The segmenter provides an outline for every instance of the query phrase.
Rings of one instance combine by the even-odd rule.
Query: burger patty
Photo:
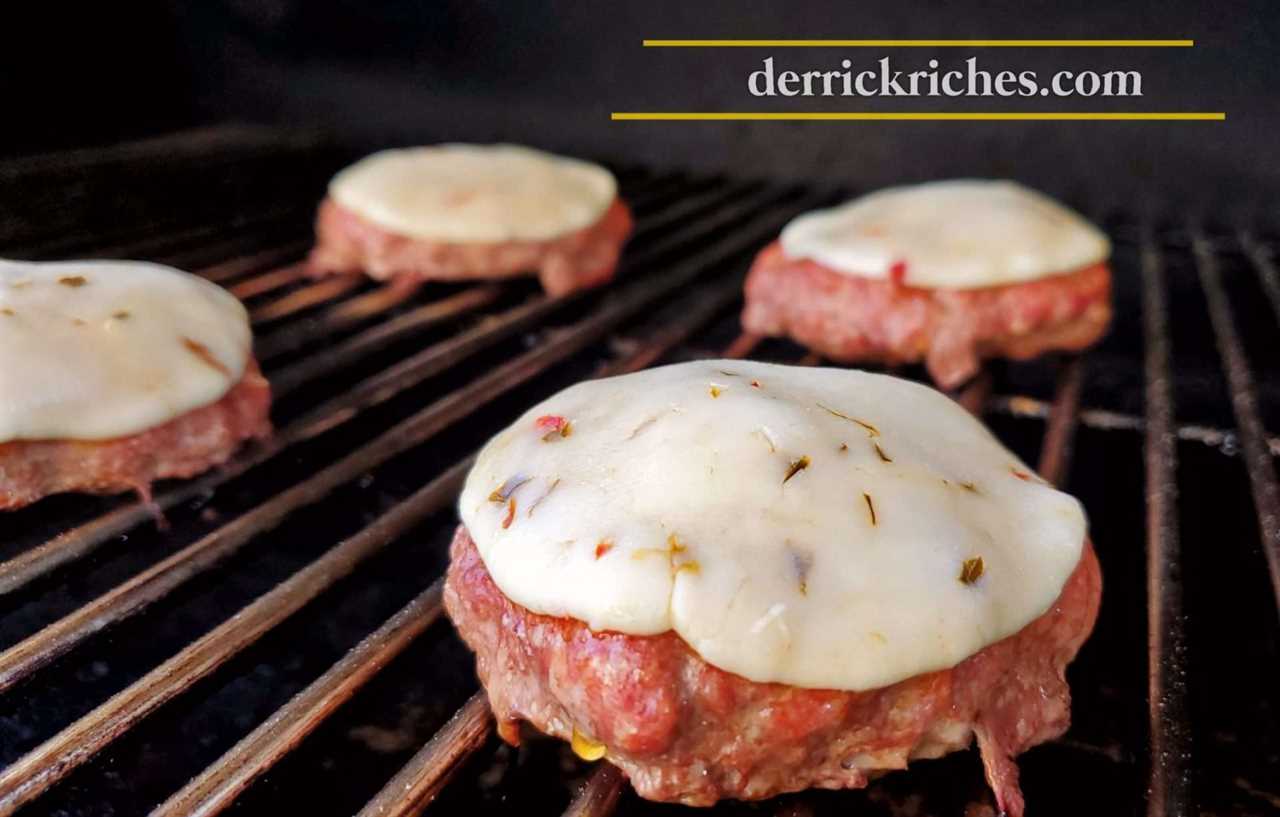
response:
[[[1095,554],[1087,541],[1080,561],[1052,608],[1014,635],[989,646],[950,669],[919,675],[880,689],[858,692],[796,688],[782,684],[754,682],[708,665],[673,632],[650,637],[593,631],[581,621],[537,614],[510,601],[494,583],[464,526],[455,533],[444,593],[445,606],[459,633],[477,655],[478,672],[505,741],[518,743],[520,721],[528,721],[542,731],[584,745],[604,744],[608,759],[624,771],[639,794],[650,799],[705,806],[724,798],[757,799],[806,788],[859,788],[876,772],[906,767],[908,759],[935,757],[966,747],[976,734],[988,779],[1001,810],[1016,817],[1024,812],[1014,755],[1063,733],[1069,725],[1070,701],[1063,671],[1093,627],[1099,603],[1101,580]]]
[[[914,288],[900,283],[907,270],[900,266],[889,281],[844,274],[812,261],[788,258],[776,241],[759,254],[747,277],[742,322],[747,331],[762,335],[787,336],[832,359],[844,362],[875,361],[890,363],[924,362],[933,378],[943,388],[955,387],[977,372],[981,357],[1030,358],[1051,350],[1078,350],[1095,343],[1104,333],[1111,318],[1109,269],[1104,262],[1073,272],[1031,282],[964,290]]]
[[[227,460],[240,444],[250,438],[262,438],[270,434],[270,386],[259,370],[256,361],[251,360],[239,382],[215,403],[187,412],[163,424],[129,436],[103,440],[18,440],[0,444],[0,510],[16,509],[51,494],[71,491],[107,495],[132,490],[149,499],[151,483],[162,478],[188,478]]]
[[[602,284],[613,277],[622,247],[632,229],[631,211],[617,198],[596,223],[549,240],[459,243],[416,238],[395,233],[372,223],[327,197],[321,204],[316,221],[317,243],[309,258],[310,267],[317,274],[363,272],[380,281],[402,276],[425,280],[447,280],[503,278],[536,272],[544,289],[554,296]]]

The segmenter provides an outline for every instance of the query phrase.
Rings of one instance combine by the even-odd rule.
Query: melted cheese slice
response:
[[[885,189],[834,208],[801,215],[786,226],[781,235],[782,250],[790,258],[811,260],[844,274],[885,280],[897,264],[905,265],[904,284],[923,288],[968,289],[1020,283],[1071,272],[1105,260],[1111,251],[1107,236],[1081,216],[1044,195],[1010,181],[956,180]]]
[[[97,440],[134,434],[168,421],[185,412],[217,401],[240,379],[250,353],[251,337],[246,311],[234,297],[212,283],[172,268],[143,262],[93,261],[35,263],[0,260],[0,443],[15,440],[58,439]]]
[[[974,418],[940,392],[903,380],[866,372],[711,360],[677,365],[575,385],[535,407],[484,446],[460,497],[460,513],[497,585],[512,600],[539,613],[580,619],[593,628],[646,636],[674,630],[708,663],[758,682],[779,682],[802,687],[864,691],[952,665],[1032,622],[1053,604],[1081,557],[1087,522],[1079,502],[1039,480]],[[967,561],[982,559],[982,575],[969,584],[960,578]],[[555,430],[547,414],[569,422],[568,437]]]
[[[422,239],[453,242],[490,242],[551,239],[590,226],[601,218],[617,196],[616,180],[604,167],[519,146],[447,144],[436,146],[389,150],[374,154],[341,171],[330,183],[329,195],[343,207],[392,232]]]

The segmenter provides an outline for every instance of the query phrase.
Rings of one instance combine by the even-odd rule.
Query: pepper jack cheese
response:
[[[790,222],[780,235],[783,252],[790,258],[812,260],[840,273],[875,279],[890,279],[896,267],[902,273],[901,283],[920,288],[973,289],[1026,282],[1075,271],[1108,259],[1111,244],[1101,231],[1073,211],[1042,194],[1009,181],[977,180],[952,180],[886,189],[851,201],[838,207],[805,214]]]
[[[170,267],[133,261],[82,261],[39,263],[0,260],[0,442],[49,439],[100,440],[135,434],[164,423],[184,413],[217,401],[240,380],[250,354],[251,336],[246,310],[234,297],[216,285]]]
[[[576,385],[537,405],[483,448],[460,496],[461,515],[495,583],[510,599],[538,613],[576,618],[595,628],[645,636],[674,630],[708,663],[756,682],[779,682],[801,687],[864,691],[952,665],[1020,629],[1051,607],[1081,557],[1087,522],[1079,502],[1040,480],[966,411],[939,392],[904,380],[863,372],[724,360],[681,364]]]
[[[617,196],[617,183],[611,172],[597,165],[514,145],[445,144],[378,152],[341,171],[331,182],[328,193],[340,206],[387,230],[415,238],[447,242],[534,241],[552,239],[592,225],[601,218]]]

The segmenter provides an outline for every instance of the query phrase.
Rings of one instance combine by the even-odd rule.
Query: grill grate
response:
[[[311,201],[266,201],[189,225],[168,216],[133,230],[105,224],[97,231],[10,245],[12,255],[137,255],[189,266],[247,301],[257,332],[256,350],[276,393],[277,435],[218,471],[156,491],[171,527],[157,531],[150,508],[131,500],[60,496],[5,516],[0,551],[0,765],[0,813],[256,813],[268,808],[387,815],[412,815],[437,798],[440,809],[603,815],[676,811],[635,799],[611,766],[586,767],[549,741],[514,749],[497,744],[467,656],[440,617],[440,575],[453,522],[450,509],[473,450],[529,403],[577,380],[714,354],[816,365],[822,361],[789,343],[741,334],[735,317],[750,256],[793,215],[837,197],[773,185],[624,168],[618,174],[639,223],[616,282],[604,290],[551,300],[529,283],[385,286],[355,276],[310,280],[302,272]],[[1276,375],[1280,288],[1269,233],[1162,221],[1118,211],[1101,217],[1116,239],[1117,325],[1111,336],[1086,358],[990,365],[957,399],[986,418],[1006,444],[1086,501],[1107,584],[1100,626],[1072,671],[1076,724],[1067,736],[1023,758],[1025,789],[1038,813],[1263,813],[1280,806],[1270,773],[1280,762],[1280,722],[1271,691],[1278,673],[1275,602],[1280,599],[1280,498],[1275,469],[1280,382]],[[865,792],[810,792],[779,798],[763,807],[781,814],[843,813],[854,803],[876,813],[957,813],[989,802],[975,757],[961,754],[883,778]],[[319,161],[301,190],[317,190],[332,166]],[[758,805],[725,803],[718,813],[760,813]]]

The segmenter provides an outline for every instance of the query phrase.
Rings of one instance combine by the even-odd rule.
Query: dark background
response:
[[[205,0],[195,3],[138,0],[87,7],[63,1],[38,4],[35,24],[9,25],[0,54],[0,86],[7,114],[0,132],[0,154],[11,156],[103,143],[231,120],[319,130],[358,150],[386,144],[446,140],[512,140],[590,156],[804,179],[821,178],[859,186],[947,175],[1008,175],[1054,190],[1100,189],[1131,202],[1136,193],[1157,193],[1206,208],[1261,208],[1280,185],[1274,143],[1280,128],[1273,43],[1280,32],[1280,6],[1270,1],[1105,3],[705,2],[536,3],[489,0],[310,0]],[[746,75],[767,55],[798,69],[835,69],[842,56],[866,63],[887,54],[910,69],[936,55],[928,50],[643,49],[644,37],[895,38],[1193,38],[1194,49],[948,49],[938,57],[946,63],[976,54],[989,70],[1132,69],[1144,72],[1144,99],[1112,101],[1113,109],[1226,111],[1226,123],[613,123],[607,116],[614,110],[722,110],[821,106],[821,100],[754,100],[745,91]],[[1107,99],[1050,100],[992,99],[955,100],[834,100],[832,107],[849,110],[994,109],[1107,109]]]

